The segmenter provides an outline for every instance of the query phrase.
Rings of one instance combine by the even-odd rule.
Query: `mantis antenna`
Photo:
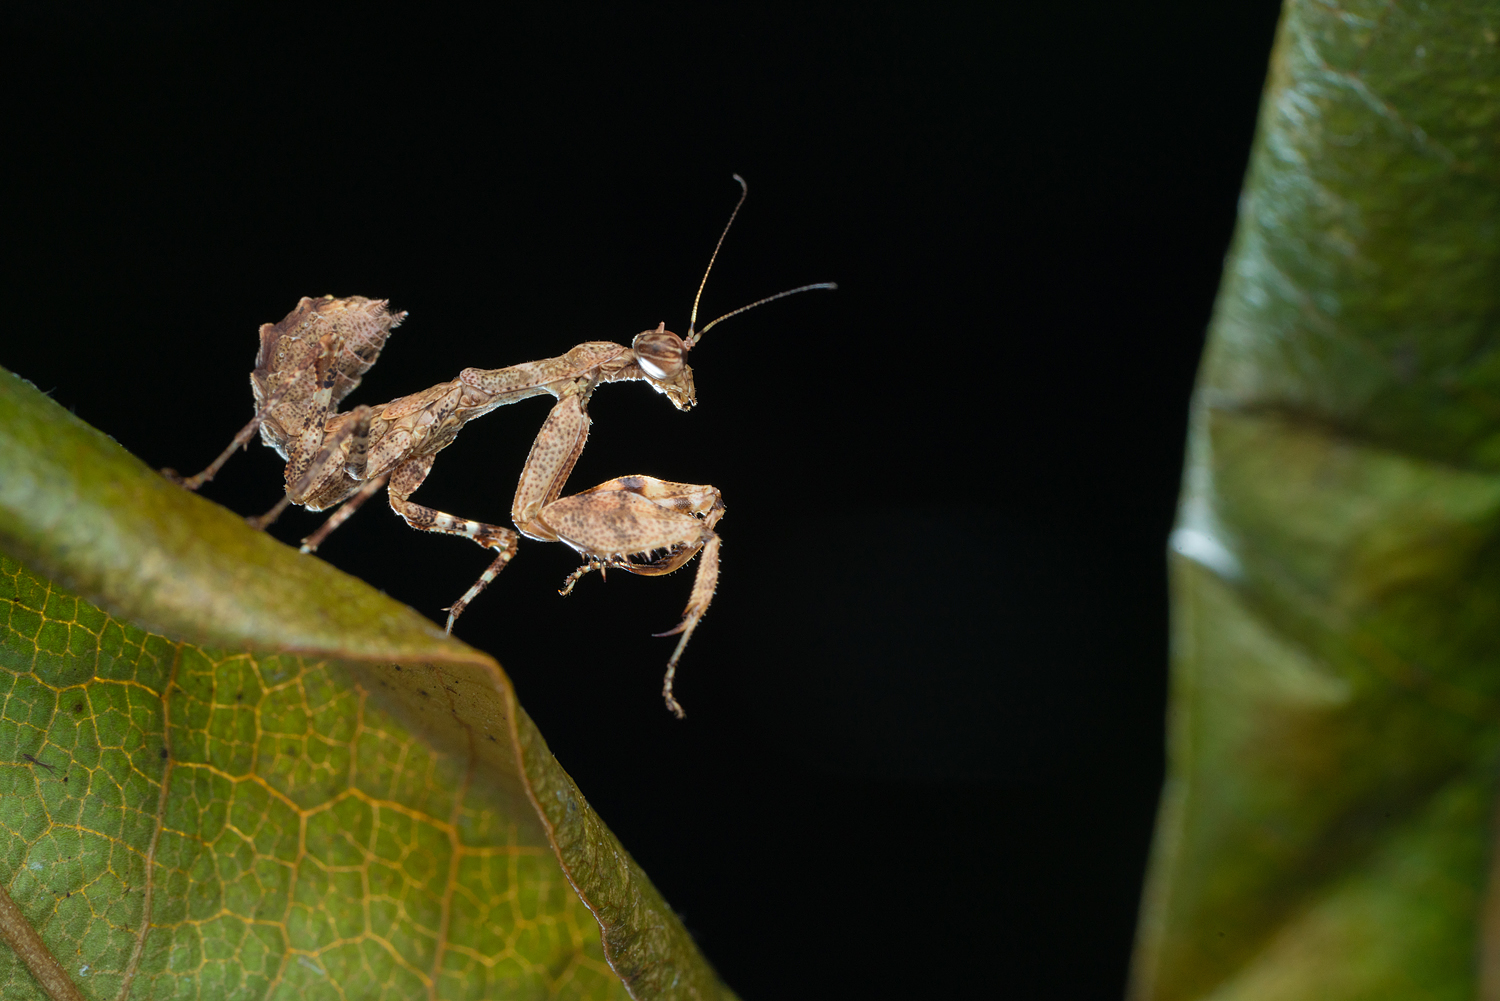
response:
[[[700,331],[695,329],[700,300],[708,278],[725,238],[748,194],[748,186],[744,179],[736,173],[732,178],[742,187],[742,193],[716,245],[696,295],[690,316],[688,333],[684,340],[686,349],[693,347],[710,328],[726,319],[780,298],[815,289],[837,289],[836,283],[818,283],[803,286],[772,295],[724,314],[709,323]]]
[[[696,343],[711,327],[729,318],[769,302],[802,292],[820,289],[837,290],[837,283],[826,282],[806,285],[769,296],[734,310],[719,317],[709,323],[700,331],[690,334],[685,344],[689,347]]]

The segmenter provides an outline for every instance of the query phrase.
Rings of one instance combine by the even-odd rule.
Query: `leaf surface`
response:
[[[1319,1000],[1500,997],[1500,890],[1493,871],[1497,772],[1500,761],[1500,241],[1500,4],[1437,0],[1411,5],[1286,0],[1250,168],[1194,402],[1184,494],[1173,539],[1173,671],[1168,772],[1134,962],[1132,996],[1139,1001]]]
[[[12,374],[0,369],[0,679],[0,880],[89,998],[731,998],[668,907],[555,760],[494,660],[452,639],[423,617],[323,563],[249,529],[240,518],[168,482]],[[11,953],[0,954],[0,998],[34,998],[37,985]]]

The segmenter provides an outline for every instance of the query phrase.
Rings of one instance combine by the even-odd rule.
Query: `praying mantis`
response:
[[[662,325],[635,335],[629,346],[605,341],[583,342],[559,356],[497,369],[465,368],[456,379],[379,406],[360,405],[342,414],[336,409],[378,357],[390,333],[407,315],[388,311],[388,302],[361,297],[305,299],[280,323],[261,327],[261,348],[251,379],[257,407],[255,416],[207,469],[187,480],[165,471],[191,490],[205,482],[256,433],[286,460],[284,500],[251,523],[263,529],[291,503],[316,511],[338,508],[317,531],[303,540],[301,552],[310,553],[372,496],[385,487],[391,508],[414,529],[466,537],[496,554],[481,576],[448,610],[446,632],[516,554],[520,537],[566,544],[585,562],[564,581],[564,596],[587,572],[614,569],[646,576],[667,575],[700,556],[691,595],[678,626],[658,636],[681,635],[666,668],[662,693],[668,709],[680,719],[685,713],[672,692],[678,662],[717,590],[721,538],[714,529],[726,511],[720,490],[712,485],[674,482],[640,474],[618,477],[566,497],[562,493],[587,441],[591,421],[587,406],[595,389],[610,382],[644,381],[683,412],[697,404],[692,372],[685,358],[709,329],[728,318],[777,299],[815,289],[835,289],[833,282],[806,285],[758,300],[696,328],[698,308],[709,273],[749,190],[736,174],[742,193],[715,247],[693,303],[687,335],[679,336]],[[523,466],[510,511],[515,530],[446,513],[410,500],[432,469],[435,458],[470,421],[497,408],[542,394],[556,399]]]

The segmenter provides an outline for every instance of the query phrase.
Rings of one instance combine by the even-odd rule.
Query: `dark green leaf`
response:
[[[1492,870],[1496,769],[1500,762],[1500,117],[1500,5],[1443,0],[1404,5],[1287,0],[1271,66],[1252,163],[1194,405],[1186,487],[1174,541],[1174,656],[1169,771],[1138,943],[1132,995],[1139,1001],[1500,997],[1500,899]]]

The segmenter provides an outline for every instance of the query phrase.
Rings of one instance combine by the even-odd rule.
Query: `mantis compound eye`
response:
[[[686,347],[680,337],[661,326],[657,330],[642,332],[634,338],[632,347],[642,371],[652,379],[665,381],[674,379],[682,369]]]

